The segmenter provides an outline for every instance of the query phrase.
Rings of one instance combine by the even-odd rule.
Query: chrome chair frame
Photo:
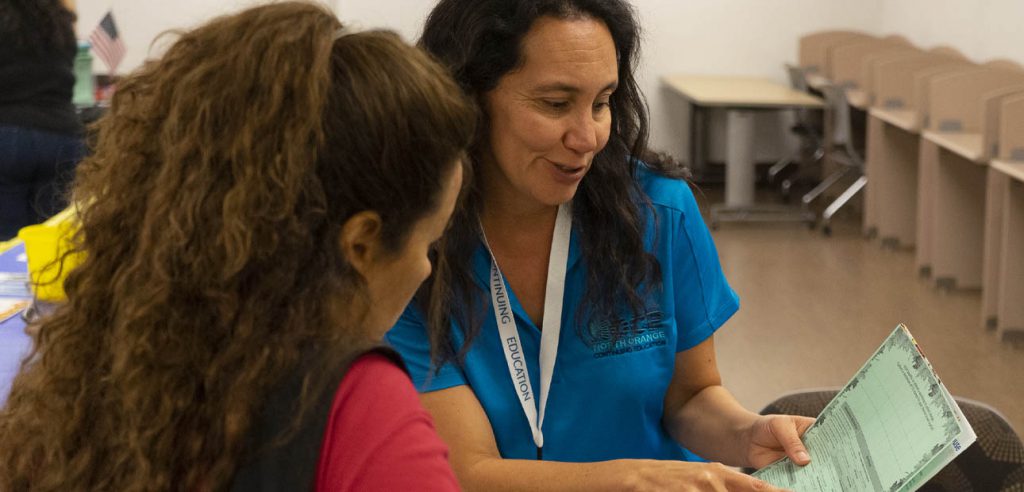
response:
[[[830,153],[829,158],[841,166],[802,197],[802,205],[805,209],[820,196],[840,181],[851,176],[857,177],[852,184],[842,191],[837,198],[826,207],[821,216],[822,231],[827,235],[831,235],[831,221],[835,214],[865,187],[867,183],[864,159],[854,145],[851,121],[851,108],[846,96],[846,91],[844,87],[833,85],[827,85],[821,88],[832,117],[833,129],[829,143]]]
[[[816,164],[822,160],[825,155],[824,139],[812,122],[811,110],[804,108],[799,108],[794,110],[796,117],[796,124],[793,128],[800,138],[800,146],[793,152],[785,156],[770,167],[767,176],[768,182],[773,183],[784,170],[794,163],[804,163],[804,155],[811,154],[811,163]],[[807,68],[786,64],[785,66],[791,87],[795,90],[802,92],[811,92],[806,80]],[[784,200],[788,200],[793,184],[793,179],[788,177],[781,182],[780,187]]]

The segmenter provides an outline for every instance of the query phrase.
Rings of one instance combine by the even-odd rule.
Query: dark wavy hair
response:
[[[272,387],[305,368],[299,420],[320,396],[316,390],[343,362],[373,342],[361,326],[367,299],[364,279],[349,265],[338,241],[344,222],[362,210],[380,213],[385,247],[399,252],[416,222],[438,206],[442,187],[472,140],[476,110],[442,66],[392,33],[377,31],[336,36],[341,23],[323,6],[284,1],[220,18],[181,36],[160,60],[149,63],[120,83],[108,115],[101,120],[95,153],[80,165],[73,192],[81,226],[73,244],[85,257],[64,283],[68,301],[40,322],[35,348],[23,364],[0,416],[0,491],[31,490],[218,490],[226,487],[246,455],[246,437]]]
[[[650,206],[647,197],[640,190],[636,180],[640,158],[647,158],[647,166],[664,175],[685,177],[685,170],[664,159],[656,158],[647,149],[649,129],[646,103],[632,72],[639,57],[640,28],[633,8],[624,0],[441,0],[429,15],[419,44],[446,64],[466,93],[477,101],[481,120],[478,125],[481,129],[470,153],[473,166],[481,165],[486,150],[488,119],[482,97],[497,86],[502,77],[523,63],[522,41],[538,18],[547,16],[562,19],[589,18],[605,23],[617,48],[619,87],[609,99],[613,120],[608,146],[594,156],[593,166],[581,183],[574,201],[574,225],[581,237],[582,251],[588,268],[587,285],[580,311],[583,320],[618,320],[624,307],[632,311],[634,320],[645,310],[644,291],[660,284],[660,268],[655,257],[645,251],[642,237],[645,225],[642,208]],[[446,262],[428,282],[436,282],[445,287],[422,289],[418,301],[427,313],[434,365],[464,356],[481,325],[480,318],[487,305],[486,297],[473,283],[468,261],[480,238],[478,215],[481,203],[481,191],[476,183],[468,192],[463,206],[457,211],[439,256]],[[453,320],[464,333],[466,342],[458,352],[450,333]],[[635,328],[635,323],[614,323],[617,337]],[[576,327],[578,334],[588,339],[587,321]]]
[[[3,0],[0,4],[0,39],[18,48],[41,52],[69,50],[74,53],[76,41],[73,25],[76,17],[74,13],[67,9],[61,0]]]

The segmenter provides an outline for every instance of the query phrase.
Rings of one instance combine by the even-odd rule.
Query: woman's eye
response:
[[[544,100],[544,104],[548,107],[555,110],[563,110],[569,108],[569,102],[564,100]]]

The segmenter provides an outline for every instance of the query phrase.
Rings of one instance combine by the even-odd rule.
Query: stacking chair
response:
[[[821,217],[822,230],[827,235],[831,235],[831,218],[859,192],[863,189],[868,180],[864,173],[865,165],[861,152],[855,148],[851,122],[851,110],[843,87],[828,85],[821,88],[828,108],[832,116],[833,128],[831,140],[828,144],[830,151],[830,159],[841,166],[802,197],[802,206],[806,209],[814,201],[837,183],[850,176],[855,176],[856,180],[850,185],[830,204],[826,207]]]
[[[948,465],[918,490],[925,492],[1018,492],[1024,489],[1024,444],[1003,416],[995,409],[983,403],[962,398],[954,398],[977,435],[975,444],[967,448]],[[784,414],[817,417],[824,408],[837,394],[837,388],[801,391],[782,396],[765,407],[760,413],[764,415],[773,414]]]
[[[825,150],[820,126],[815,124],[809,109],[805,108],[794,109],[796,116],[796,123],[790,130],[799,137],[800,145],[795,151],[779,160],[769,169],[767,179],[772,184],[784,170],[792,164],[802,164],[805,155],[811,155],[815,164],[821,161],[825,154]],[[805,68],[786,64],[786,68],[791,87],[796,91],[810,92],[806,79],[807,72]],[[784,201],[788,201],[794,178],[792,174],[781,182],[781,191]]]

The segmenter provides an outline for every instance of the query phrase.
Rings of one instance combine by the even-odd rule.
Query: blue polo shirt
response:
[[[642,169],[639,178],[642,190],[652,199],[654,217],[648,217],[644,246],[656,256],[662,268],[663,286],[651,292],[647,311],[636,333],[613,342],[601,337],[608,324],[593,326],[597,341],[585,341],[577,335],[577,311],[584,292],[587,266],[582,260],[577,233],[571,235],[560,339],[543,427],[545,461],[588,462],[627,458],[668,459],[694,459],[662,428],[663,403],[677,353],[700,344],[737,311],[740,301],[724,277],[714,244],[689,187],[684,181],[669,179]],[[508,370],[492,309],[480,317],[484,326],[467,354],[463,367],[448,363],[430,376],[430,353],[423,313],[413,302],[385,338],[404,357],[416,387],[425,392],[469,384],[489,418],[500,453],[504,458],[535,459],[537,455],[530,428]],[[539,352],[541,333],[526,314],[512,290],[508,290],[533,388],[540,389]],[[473,274],[483,297],[489,300],[490,257],[482,243],[471,258]],[[460,337],[455,340],[457,348],[464,342]]]

